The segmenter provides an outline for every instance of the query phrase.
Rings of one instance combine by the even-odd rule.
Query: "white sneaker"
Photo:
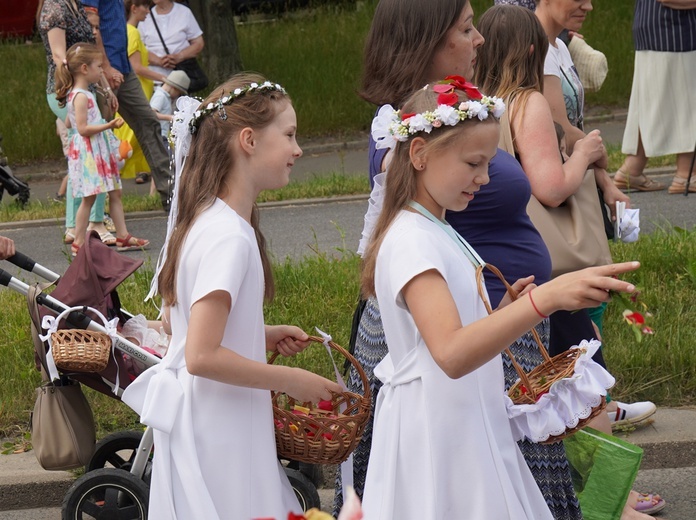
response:
[[[616,401],[617,409],[615,412],[607,412],[611,423],[612,427],[618,427],[624,425],[637,423],[643,421],[651,416],[656,412],[656,408],[655,404],[649,401],[627,404]]]

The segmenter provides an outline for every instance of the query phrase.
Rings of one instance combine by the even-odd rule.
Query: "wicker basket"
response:
[[[85,372],[102,372],[107,366],[111,352],[112,340],[106,332],[77,329],[65,329],[57,330],[61,320],[65,319],[72,311],[78,311],[83,313],[92,312],[101,319],[106,330],[109,331],[108,322],[102,313],[89,307],[72,307],[66,309],[54,319],[47,317],[43,318],[48,321],[42,326],[49,329],[48,341],[50,346],[49,354],[53,359],[57,368],[64,371]],[[50,328],[46,325],[50,323]]]
[[[328,341],[329,346],[343,355],[356,369],[361,379],[364,391],[362,395],[352,392],[334,393],[331,402],[331,410],[322,410],[312,409],[311,403],[298,403],[291,397],[281,392],[272,392],[273,413],[275,426],[277,452],[282,458],[314,464],[337,464],[346,460],[360,441],[371,410],[371,399],[369,382],[363,369],[350,353],[332,341]],[[309,409],[309,413],[298,414],[295,408],[296,404]],[[325,341],[321,338],[310,335],[309,340],[320,344]],[[268,361],[271,365],[277,357],[277,352]]]
[[[508,395],[514,404],[535,404],[542,395],[548,392],[554,382],[573,376],[576,360],[587,351],[582,348],[571,349],[551,358],[543,344],[536,330],[532,327],[531,332],[544,361],[528,373],[519,365],[511,351],[507,347],[504,351],[510,359],[512,364],[520,379],[508,390]],[[589,422],[600,414],[606,408],[606,398],[602,396],[599,403],[592,410],[588,417],[579,420],[575,427],[568,427],[564,433],[550,437],[541,444],[556,442],[572,434],[586,426]],[[488,312],[493,312],[490,304],[485,297],[483,289],[483,266],[478,266],[476,270],[477,285],[479,293]],[[498,276],[505,286],[512,299],[516,299],[517,295],[515,291],[504,278],[502,274],[495,266],[488,264],[485,267]]]
[[[74,329],[63,329],[55,332],[51,335],[52,343],[52,351],[56,367],[64,371],[91,372],[100,372],[104,370],[108,363],[111,350],[111,339],[106,333]]]

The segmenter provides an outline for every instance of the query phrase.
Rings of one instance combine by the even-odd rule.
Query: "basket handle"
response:
[[[41,327],[47,330],[46,334],[39,334],[39,338],[43,341],[48,342],[49,348],[46,354],[46,363],[49,375],[49,380],[53,381],[60,378],[54,359],[52,351],[53,346],[52,341],[52,334],[57,331],[60,321],[66,318],[71,312],[78,311],[84,314],[88,311],[92,312],[98,316],[101,320],[105,329],[105,333],[112,339],[116,336],[118,320],[118,318],[108,321],[104,315],[99,310],[85,306],[68,307],[55,317],[50,315],[45,315],[42,320]]]
[[[491,305],[485,295],[483,288],[483,268],[485,267],[480,265],[476,267],[476,277],[477,289],[486,309],[490,315],[493,311]],[[487,268],[498,277],[505,287],[507,292],[510,296],[512,301],[518,300],[518,293],[506,280],[499,269],[492,264],[486,263],[485,266]],[[506,347],[504,351],[510,359],[512,364],[523,383],[531,392],[534,392],[526,373],[516,360],[512,352]],[[533,326],[530,331],[545,362],[550,363],[552,367],[556,368],[552,360],[542,342],[536,329]]]
[[[332,360],[339,385],[343,384],[345,387],[345,383],[340,375],[332,356],[331,357],[330,349],[335,350],[344,356],[356,369],[363,385],[363,396],[368,399],[371,399],[371,394],[369,381],[360,363],[344,348],[332,341],[331,336],[317,329],[319,333],[324,335],[324,338],[316,336],[309,336],[308,341],[323,344],[327,349],[327,351]],[[272,364],[279,355],[279,352],[274,352],[268,361],[268,364]]]

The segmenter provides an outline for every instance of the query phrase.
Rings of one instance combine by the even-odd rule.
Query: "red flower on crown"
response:
[[[483,96],[476,86],[471,83],[467,81],[461,76],[455,75],[447,76],[445,79],[449,84],[460,90],[464,91],[471,100],[479,100],[483,98]]]

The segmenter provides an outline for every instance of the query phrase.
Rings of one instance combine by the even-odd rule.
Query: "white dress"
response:
[[[455,243],[438,225],[417,214],[402,211],[390,228],[379,251],[376,268],[375,282],[389,353],[374,371],[384,384],[377,399],[372,447],[366,480],[363,506],[366,520],[412,519],[447,520],[454,519],[479,520],[497,520],[552,519],[551,514],[513,438],[504,403],[504,379],[501,357],[497,356],[474,372],[455,380],[448,377],[433,360],[404,302],[401,290],[414,276],[434,268],[446,279],[455,301],[463,324],[468,324],[487,315],[476,288],[474,268]]]
[[[270,391],[230,385],[191,375],[186,371],[184,351],[191,305],[216,289],[227,291],[232,298],[232,308],[225,327],[222,346],[259,362],[266,363],[263,312],[264,277],[258,247],[252,227],[221,200],[217,198],[213,205],[200,215],[192,227],[181,251],[177,276],[177,304],[171,310],[172,339],[168,352],[161,362],[140,375],[124,392],[122,400],[140,414],[143,423],[153,427],[155,448],[150,496],[149,519],[224,519],[237,520],[267,517],[286,518],[289,511],[300,513],[301,509],[276,455]]]

